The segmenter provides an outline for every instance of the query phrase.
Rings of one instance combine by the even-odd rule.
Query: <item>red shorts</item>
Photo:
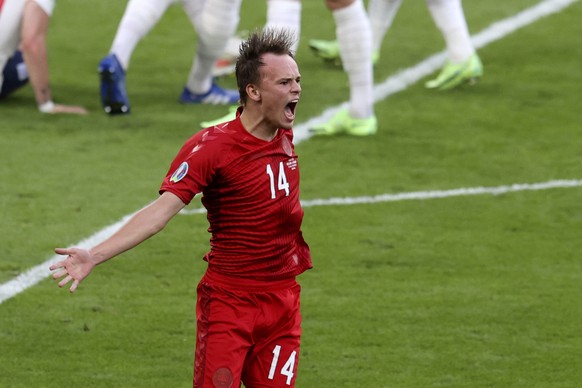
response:
[[[294,279],[265,283],[235,279],[207,272],[198,285],[196,313],[197,319],[197,333],[193,388],[214,387],[218,388],[239,387],[242,381],[246,388],[265,388],[294,387],[299,355],[301,328],[300,301],[300,286]]]

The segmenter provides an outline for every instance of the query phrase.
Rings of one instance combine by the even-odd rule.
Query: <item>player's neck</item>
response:
[[[243,126],[245,130],[255,137],[265,141],[271,141],[277,136],[278,128],[272,126],[267,123],[261,115],[255,115],[249,110],[243,110],[243,111],[240,117]]]

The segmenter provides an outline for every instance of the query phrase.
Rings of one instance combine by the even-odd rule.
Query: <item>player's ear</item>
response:
[[[256,85],[252,84],[248,84],[246,87],[246,92],[248,97],[253,100],[253,101],[258,102],[261,100],[261,96],[259,88]]]

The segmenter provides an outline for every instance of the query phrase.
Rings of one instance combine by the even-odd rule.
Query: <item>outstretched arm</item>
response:
[[[29,75],[30,82],[34,90],[36,101],[42,113],[61,113],[86,114],[87,110],[83,107],[58,104],[53,103],[49,82],[48,55],[47,51],[46,38],[48,32],[49,16],[35,1],[27,1],[24,7],[21,34],[21,48]]]
[[[89,250],[74,248],[56,248],[55,253],[68,256],[64,259],[50,266],[50,270],[56,271],[52,274],[55,280],[61,279],[58,284],[60,288],[73,281],[69,292],[74,292],[81,281],[89,275],[94,267],[136,246],[150,237],[162,230],[172,217],[178,213],[185,205],[177,196],[166,191],[155,201],[138,212],[117,232],[109,238]]]

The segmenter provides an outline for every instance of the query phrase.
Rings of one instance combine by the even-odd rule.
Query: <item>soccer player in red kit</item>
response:
[[[248,388],[293,387],[295,383],[301,334],[300,289],[295,277],[312,267],[309,249],[300,231],[303,213],[299,200],[299,169],[293,145],[292,126],[301,92],[299,71],[291,50],[293,39],[286,30],[266,30],[253,33],[242,43],[235,73],[242,103],[236,119],[201,131],[188,140],[177,154],[161,187],[158,199],[137,213],[113,236],[89,250],[56,248],[56,252],[68,257],[50,267],[61,287],[72,281],[70,291],[74,292],[80,282],[99,264],[137,245],[163,228],[167,222],[199,193],[203,194],[202,201],[208,212],[210,238],[210,250],[203,259],[208,262],[207,270],[198,286],[197,309],[197,335],[193,387],[238,387],[243,383]]]

